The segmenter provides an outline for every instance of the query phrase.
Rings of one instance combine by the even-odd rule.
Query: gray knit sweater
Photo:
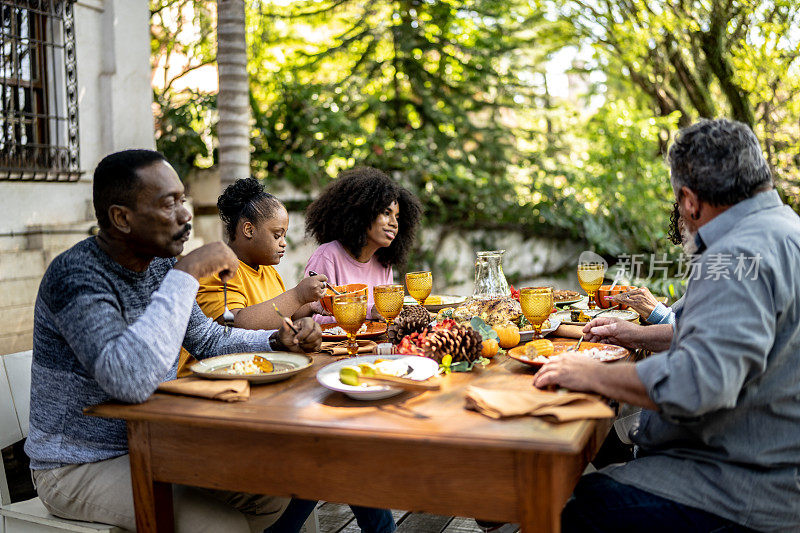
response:
[[[31,459],[31,469],[42,469],[104,460],[125,454],[128,450],[125,422],[86,416],[81,411],[86,407],[113,399],[133,403],[143,402],[154,392],[160,382],[175,378],[180,345],[201,358],[226,353],[269,350],[268,338],[272,331],[253,331],[234,329],[228,337],[223,336],[221,327],[203,314],[195,300],[198,283],[190,274],[172,269],[175,259],[154,259],[145,272],[135,272],[122,267],[101,250],[92,236],[53,259],[41,283],[35,307],[31,395],[30,430],[25,450]]]

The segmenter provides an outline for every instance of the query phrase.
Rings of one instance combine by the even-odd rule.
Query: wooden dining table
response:
[[[317,353],[312,367],[283,382],[252,386],[250,400],[234,403],[158,393],[142,404],[106,403],[86,409],[88,414],[127,421],[137,531],[142,532],[173,532],[171,483],[253,493],[318,500],[519,523],[523,533],[560,531],[560,512],[589,461],[593,458],[612,425],[612,419],[582,420],[559,424],[533,417],[496,420],[465,408],[465,391],[469,385],[504,389],[531,388],[535,369],[499,354],[487,367],[443,376],[440,391],[408,392],[380,401],[357,401],[323,387],[315,380],[316,371],[338,358]]]

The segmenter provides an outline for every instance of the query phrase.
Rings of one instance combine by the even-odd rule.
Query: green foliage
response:
[[[358,164],[374,165],[388,171],[395,171],[425,199],[428,223],[491,227],[498,219],[496,210],[508,211],[517,204],[516,191],[508,176],[511,166],[523,160],[516,138],[528,135],[525,129],[504,124],[503,111],[534,105],[534,86],[522,82],[522,66],[515,58],[530,36],[531,23],[540,15],[521,2],[479,1],[469,3],[455,2],[380,1],[294,2],[290,9],[280,9],[265,2],[257,4],[254,25],[263,30],[252,35],[253,65],[277,64],[277,69],[251,68],[259,136],[254,157],[260,169],[312,190],[342,169]]]
[[[800,211],[800,97],[800,34],[796,31],[800,8],[793,0],[706,2],[540,0],[536,1],[303,0],[290,3],[252,0],[248,4],[248,43],[253,119],[253,173],[267,181],[286,181],[311,196],[342,170],[362,163],[390,172],[418,194],[425,207],[425,224],[449,231],[492,229],[579,240],[611,260],[622,253],[662,252],[676,258],[678,251],[666,239],[672,195],[663,158],[672,133],[699,117],[728,116],[751,123],[762,142],[784,198]],[[185,168],[210,162],[215,110],[213,98],[174,89],[176,80],[214,60],[213,2],[197,0],[151,0],[154,66],[184,54],[191,58],[156,90],[158,146]],[[584,96],[556,94],[548,64],[569,57],[566,71],[587,89]],[[435,245],[414,254],[415,265],[442,263]],[[655,282],[662,294],[680,295],[683,284],[671,278]],[[196,39],[180,39],[189,26]]]
[[[171,163],[180,177],[185,178],[191,169],[199,166],[198,159],[211,157],[208,140],[215,132],[215,126],[211,123],[210,116],[216,108],[216,96],[195,94],[182,105],[175,106],[160,100],[159,94],[154,92],[154,100],[162,110],[156,121],[156,145],[158,150],[162,152]]]
[[[470,321],[470,326],[481,335],[483,340],[487,340],[492,339],[499,341],[499,337],[496,331],[490,326],[481,318],[475,315]]]
[[[800,211],[800,157],[796,142],[800,135],[800,46],[800,4],[794,0],[748,0],[684,2],[644,0],[604,2],[586,2],[582,0],[542,1],[551,12],[574,25],[584,45],[593,47],[595,54],[591,67],[606,76],[605,87],[610,98],[627,97],[630,110],[640,109],[654,116],[677,116],[679,126],[684,127],[700,117],[726,116],[749,124],[761,140],[778,185],[788,202]]]

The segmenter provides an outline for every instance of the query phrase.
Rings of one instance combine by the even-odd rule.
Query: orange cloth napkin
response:
[[[347,355],[347,341],[340,341],[338,342],[323,342],[320,352],[330,354],[336,356]],[[369,340],[357,340],[358,346],[359,344],[358,353],[361,354],[374,353],[374,349],[378,345],[374,342]]]
[[[488,389],[471,386],[467,390],[467,408],[478,412],[495,419],[527,415],[540,416],[561,422],[592,418],[609,418],[614,417],[614,411],[605,403],[593,395],[571,392],[550,392],[533,388],[528,390],[506,390]]]
[[[218,400],[229,402],[245,401],[249,400],[250,394],[250,386],[249,381],[242,379],[220,380],[211,380],[192,377],[187,377],[161,383],[158,388],[159,391]]]

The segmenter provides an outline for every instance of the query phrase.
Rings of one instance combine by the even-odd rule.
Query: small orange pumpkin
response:
[[[519,329],[516,325],[508,323],[503,325],[494,326],[493,329],[497,334],[499,338],[499,346],[505,349],[511,348],[517,346],[520,342],[520,333]]]
[[[482,346],[481,356],[483,357],[490,358],[494,357],[499,351],[499,345],[496,339],[487,339],[483,341]]]

